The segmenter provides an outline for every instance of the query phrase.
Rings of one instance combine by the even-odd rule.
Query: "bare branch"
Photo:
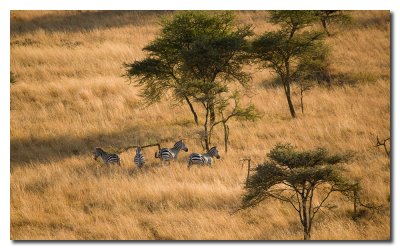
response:
[[[132,145],[134,146],[129,146],[121,149],[116,152],[118,154],[119,154],[133,148],[137,148],[139,146],[136,145]]]
[[[387,155],[387,157],[390,157],[390,151],[391,150],[387,149],[386,142],[390,140],[390,137],[387,138],[382,141],[380,141],[378,135],[377,137],[377,141],[375,147],[384,146],[385,151]]]
[[[123,152],[128,151],[130,149],[139,147],[139,145],[133,145],[131,146],[125,147],[121,149],[120,149],[115,153],[119,154]],[[140,147],[143,148],[157,146],[160,151],[161,148],[159,143],[155,143],[157,144],[151,144],[143,146]]]
[[[335,191],[336,190],[332,189],[326,194],[326,196],[319,205],[314,207],[313,210],[313,214],[311,218],[312,221],[313,219],[314,218],[316,213],[321,209],[319,208],[322,208],[324,203],[329,197],[331,193]]]
[[[143,148],[157,146],[160,151],[161,148],[159,143],[154,143],[156,144],[151,144],[140,147]]]

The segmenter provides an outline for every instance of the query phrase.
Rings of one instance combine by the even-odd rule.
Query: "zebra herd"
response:
[[[187,152],[188,152],[188,149],[182,140],[177,141],[172,148],[162,148],[158,150],[155,154],[155,158],[159,158],[161,160],[162,164],[166,163],[170,163],[170,161],[177,159],[178,154],[181,150]],[[203,154],[198,153],[194,153],[190,154],[188,161],[188,170],[193,165],[206,165],[211,166],[214,157],[218,159],[220,158],[218,151],[216,147],[212,147],[207,153]],[[104,164],[108,165],[113,164],[121,165],[120,157],[116,154],[109,154],[99,147],[95,149],[94,156],[95,161],[99,156],[103,160]],[[140,169],[144,166],[145,162],[145,158],[142,152],[142,148],[140,146],[135,149],[137,150],[133,159],[136,166]]]

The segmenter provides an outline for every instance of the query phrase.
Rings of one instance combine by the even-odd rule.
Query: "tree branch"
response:
[[[323,207],[324,202],[327,200],[331,193],[335,191],[333,188],[327,193],[327,195],[326,196],[319,205],[313,208],[313,214],[311,218],[312,219],[314,218],[316,213],[320,210],[321,207]]]

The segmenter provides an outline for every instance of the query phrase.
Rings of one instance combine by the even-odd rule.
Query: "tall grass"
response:
[[[254,103],[264,116],[256,123],[232,123],[229,152],[216,161],[214,167],[186,169],[186,159],[189,153],[182,153],[176,163],[163,167],[153,157],[155,149],[143,149],[149,164],[141,172],[134,167],[132,151],[122,153],[122,168],[108,168],[93,160],[92,151],[98,145],[111,152],[128,145],[161,142],[162,146],[172,146],[176,139],[184,138],[190,152],[202,152],[197,134],[202,130],[193,123],[189,109],[168,99],[146,108],[142,104],[137,89],[123,78],[122,63],[143,58],[142,48],[157,35],[159,18],[172,12],[134,11],[113,12],[101,11],[13,11],[11,19],[11,69],[19,78],[11,87],[11,239],[254,239],[297,240],[302,238],[301,227],[294,212],[290,207],[275,201],[266,202],[256,209],[231,214],[240,204],[246,172],[239,162],[241,157],[251,157],[254,162],[262,162],[267,152],[278,142],[289,142],[303,149],[322,146],[336,152],[351,150],[357,154],[355,160],[346,167],[349,176],[359,180],[364,189],[363,196],[367,201],[384,205],[385,210],[379,213],[370,212],[355,222],[351,217],[351,205],[345,200],[335,196],[338,209],[317,215],[312,239],[390,239],[390,163],[383,150],[374,147],[376,136],[385,137],[390,135],[390,26],[389,11],[351,11],[354,21],[349,27],[332,26],[332,31],[336,34],[327,40],[332,49],[331,68],[333,75],[344,76],[344,81],[355,78],[357,84],[314,88],[305,95],[305,114],[291,120],[282,88],[264,88],[275,77],[270,72],[253,69],[253,94],[245,100]],[[266,22],[266,14],[261,11],[241,11],[236,13],[240,22],[253,24],[257,34],[273,27]],[[300,109],[299,90],[294,88],[295,109]],[[222,149],[223,134],[217,133],[216,143]]]

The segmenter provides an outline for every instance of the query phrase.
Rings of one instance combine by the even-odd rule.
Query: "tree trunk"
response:
[[[303,197],[302,200],[302,205],[303,221],[302,221],[304,236],[304,240],[309,240],[310,238],[310,236],[308,228],[308,220],[307,205],[307,197]]]
[[[357,190],[354,190],[353,193],[354,197],[353,198],[353,202],[354,216],[358,215],[357,214],[357,201],[358,195]]]
[[[324,29],[327,35],[329,36],[329,33],[328,28],[326,24],[326,21],[324,17],[321,18],[322,27],[324,27]]]
[[[248,168],[246,182],[246,187],[248,187],[249,180],[250,176],[251,164],[251,158],[249,158],[248,160],[247,158],[248,164]]]
[[[288,104],[292,118],[296,118],[296,114],[291,100],[290,87],[290,82],[288,81],[285,83],[284,83],[286,87],[285,90],[285,92]]]
[[[329,37],[330,35],[330,34],[327,27],[327,22],[325,17],[322,17],[321,20],[322,25],[324,29],[324,30]]]
[[[210,123],[211,125],[215,123],[216,116],[215,115],[215,111],[214,104],[212,101],[209,105],[210,111]]]
[[[205,105],[206,109],[206,115],[204,125],[204,137],[205,147],[208,153],[209,147],[209,138],[210,138],[208,134],[209,133],[208,128],[208,121],[209,113],[210,109],[208,104]]]
[[[311,240],[311,236],[309,230],[305,228],[304,231],[304,240]]]
[[[301,99],[301,106],[302,114],[304,114],[303,98],[303,94],[304,90],[303,91],[303,86],[301,83],[301,91],[300,92],[301,96],[300,101]]]
[[[284,89],[286,96],[288,104],[292,118],[296,118],[296,114],[291,100],[290,83],[291,83],[290,72],[290,62],[288,57],[287,60],[285,62],[285,73],[283,74],[281,74],[281,80],[283,84]]]
[[[224,129],[224,139],[225,153],[227,153],[228,149],[229,133],[229,128],[227,124],[225,123],[223,123]]]
[[[188,104],[193,115],[194,120],[196,124],[197,126],[198,124],[198,118],[197,113],[196,113],[192,104],[187,96],[185,96],[185,99]]]

